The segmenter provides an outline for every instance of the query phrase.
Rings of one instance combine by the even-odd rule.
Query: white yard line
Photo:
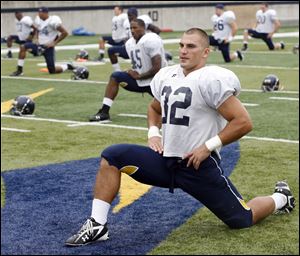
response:
[[[123,125],[105,124],[97,123],[85,122],[81,122],[68,120],[48,119],[44,118],[26,117],[25,116],[21,117],[15,116],[5,115],[1,115],[1,118],[10,118],[22,120],[43,121],[58,123],[62,123],[71,124],[74,126],[96,126],[109,127],[125,129],[136,130],[141,130],[146,131],[149,129],[145,127],[127,126]],[[299,141],[293,140],[282,139],[261,137],[248,136],[244,136],[243,139],[252,139],[266,141],[277,142],[288,143],[299,144]]]
[[[137,114],[131,114],[122,113],[118,114],[118,116],[131,117],[148,118],[147,117],[147,115]]]
[[[80,80],[62,79],[58,79],[44,78],[26,77],[17,77],[5,76],[1,76],[1,79],[13,79],[28,80],[45,81],[49,81],[54,82],[58,81],[59,82],[67,82],[84,83],[101,84],[106,84],[109,82],[101,81],[84,80]]]
[[[98,44],[85,44],[83,45],[69,45],[57,46],[56,45],[55,50],[59,51],[60,50],[67,50],[86,49],[98,49]],[[276,32],[273,36],[273,38],[294,37],[299,37],[299,31],[297,32],[277,33]],[[180,39],[178,38],[174,39],[164,39],[163,42],[165,44],[170,44],[179,43]],[[243,39],[243,36],[242,35],[238,35],[234,37],[234,40],[239,40]],[[14,53],[19,51],[19,48],[13,48],[12,51]],[[1,49],[1,54],[3,54],[7,52],[7,49]],[[106,48],[107,47],[111,46],[109,44],[105,44]]]
[[[21,129],[11,128],[1,127],[1,131],[4,130],[2,131],[7,131],[20,132],[24,132],[22,133],[27,132],[32,132],[29,130],[25,130]]]
[[[269,97],[269,99],[282,100],[297,101],[299,101],[299,98],[284,97]]]
[[[241,103],[245,106],[259,106],[259,104],[251,103]]]
[[[267,92],[270,93],[279,93],[294,94],[299,94],[299,91],[274,91],[272,92]],[[260,89],[243,89],[240,91],[244,92],[242,91],[247,92],[255,92],[262,93],[264,92]]]
[[[241,138],[244,139],[251,139],[263,141],[279,142],[288,143],[299,144],[299,141],[294,140],[280,139],[271,138],[263,137],[246,136],[245,136]]]

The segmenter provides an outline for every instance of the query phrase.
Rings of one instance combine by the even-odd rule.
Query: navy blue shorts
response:
[[[125,42],[123,41],[117,42],[112,39],[112,36],[104,36],[101,38],[109,44],[113,46],[120,46],[125,44]]]
[[[55,51],[54,47],[46,48],[42,45],[38,45],[33,43],[28,43],[24,44],[25,49],[35,56],[39,56],[39,52],[41,48],[43,52],[42,56],[43,55],[44,56],[47,66],[49,73],[55,73]]]
[[[227,176],[226,178],[220,165],[220,160],[214,152],[205,160],[201,164],[197,171],[192,167],[186,167],[187,161],[183,161],[179,158],[173,157],[164,157],[148,147],[144,146],[128,144],[116,144],[107,148],[102,152],[101,157],[107,160],[109,164],[115,166],[122,172],[126,173],[139,182],[150,185],[164,188],[168,188],[172,191],[173,188],[179,188],[186,192],[198,200],[217,216],[220,219],[231,228],[244,228],[252,226],[252,213],[251,209],[247,207],[238,191],[231,182]]]
[[[130,76],[127,72],[121,71],[116,71],[112,73],[111,78],[113,78],[117,81],[120,86],[129,91],[141,93],[145,93],[146,92],[153,96],[151,90],[150,85],[141,87],[137,84],[137,81]]]
[[[214,37],[210,35],[209,38],[209,44],[213,46],[218,46],[219,49],[222,53],[223,58],[225,62],[229,62],[231,61],[230,56],[230,43],[226,43],[226,44],[222,42],[220,42],[214,38]]]
[[[129,59],[129,57],[126,50],[125,45],[120,45],[122,46],[113,46],[109,48],[108,49],[108,53],[109,55],[113,55],[115,54],[125,59]]]
[[[11,39],[16,43],[22,45],[20,44],[25,44],[27,42],[31,42],[31,40],[20,40],[18,36],[19,35],[10,35],[9,38]]]
[[[258,31],[251,29],[249,29],[247,30],[249,35],[254,38],[258,38],[263,40],[267,45],[269,49],[270,50],[274,50],[274,48],[275,48],[271,38],[267,38],[268,34],[269,33],[264,33],[256,32]]]

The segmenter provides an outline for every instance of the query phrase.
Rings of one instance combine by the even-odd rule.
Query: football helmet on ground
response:
[[[263,91],[264,92],[273,91],[277,91],[279,88],[279,83],[280,85],[279,78],[275,75],[271,74],[267,76],[266,76],[263,81],[262,84],[261,88]]]
[[[88,79],[89,75],[89,72],[87,68],[85,67],[75,67],[73,70],[73,75],[70,77],[74,80],[79,80]]]
[[[79,50],[81,51],[76,55],[75,59],[77,60],[78,59],[83,59],[88,60],[89,58],[89,54],[87,50],[81,49],[83,50]]]
[[[10,110],[11,115],[21,116],[24,115],[29,115],[33,114],[35,107],[35,102],[28,96],[19,96],[15,98],[15,99]]]

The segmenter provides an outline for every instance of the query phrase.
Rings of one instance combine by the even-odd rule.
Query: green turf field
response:
[[[281,38],[286,44],[286,49],[279,51],[269,52],[264,44],[258,40],[251,40],[243,62],[237,61],[225,65],[220,52],[212,51],[208,63],[220,65],[233,71],[239,77],[243,90],[239,97],[244,104],[258,104],[254,106],[246,105],[254,124],[254,130],[245,138],[240,140],[241,157],[231,179],[245,199],[249,200],[258,195],[268,195],[273,193],[273,188],[276,181],[286,179],[294,193],[297,205],[292,214],[283,216],[274,215],[250,229],[240,230],[230,230],[206,209],[201,209],[183,225],[174,231],[157,247],[149,254],[237,254],[273,254],[299,254],[299,209],[298,205],[299,177],[299,88],[299,55],[292,54],[292,47],[300,41],[298,37]],[[146,145],[146,130],[134,130],[98,125],[68,126],[68,124],[88,121],[89,116],[96,113],[101,106],[106,84],[112,70],[111,64],[88,66],[90,73],[89,81],[95,81],[104,83],[80,82],[69,82],[71,73],[51,75],[39,71],[41,66],[36,65],[44,62],[42,57],[32,57],[29,53],[25,61],[24,76],[29,78],[25,80],[6,77],[15,70],[17,60],[15,52],[13,60],[1,59],[1,127],[31,130],[30,134],[1,130],[1,172],[14,169],[95,157],[106,147],[115,143],[133,143]],[[150,96],[131,93],[121,88],[110,113],[113,125],[120,125],[147,128],[146,118],[123,116],[119,114],[139,114],[146,115],[148,103],[152,100]],[[51,88],[53,90],[34,99],[36,104],[35,117],[40,120],[14,119],[7,117],[8,113],[3,112],[3,104],[19,95],[27,95]],[[264,78],[267,74],[275,74],[279,77],[283,90],[275,93],[263,93],[258,91]],[[75,37],[69,36],[61,45],[95,44],[99,36],[91,37]],[[79,50],[63,50],[56,53],[57,62],[74,59]],[[177,44],[168,44],[164,47],[174,55],[174,63],[178,63]],[[5,206],[5,184],[1,178],[1,207]],[[162,38],[178,38],[182,32],[162,33]],[[231,50],[241,48],[243,41],[237,40],[232,43]],[[283,28],[279,32],[299,32],[299,28]],[[91,58],[97,56],[97,49],[88,49]],[[128,63],[122,61],[120,66],[124,69],[130,67]],[[35,80],[31,78],[46,78],[51,80]],[[274,139],[268,141],[261,138]],[[67,122],[58,122],[63,119]]]

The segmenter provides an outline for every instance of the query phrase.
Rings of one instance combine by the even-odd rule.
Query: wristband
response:
[[[209,151],[212,151],[222,146],[222,142],[219,136],[217,135],[213,137],[212,138],[205,142],[205,144]]]
[[[151,126],[148,131],[148,139],[155,136],[162,137],[160,133],[160,131],[158,127],[156,126]]]

